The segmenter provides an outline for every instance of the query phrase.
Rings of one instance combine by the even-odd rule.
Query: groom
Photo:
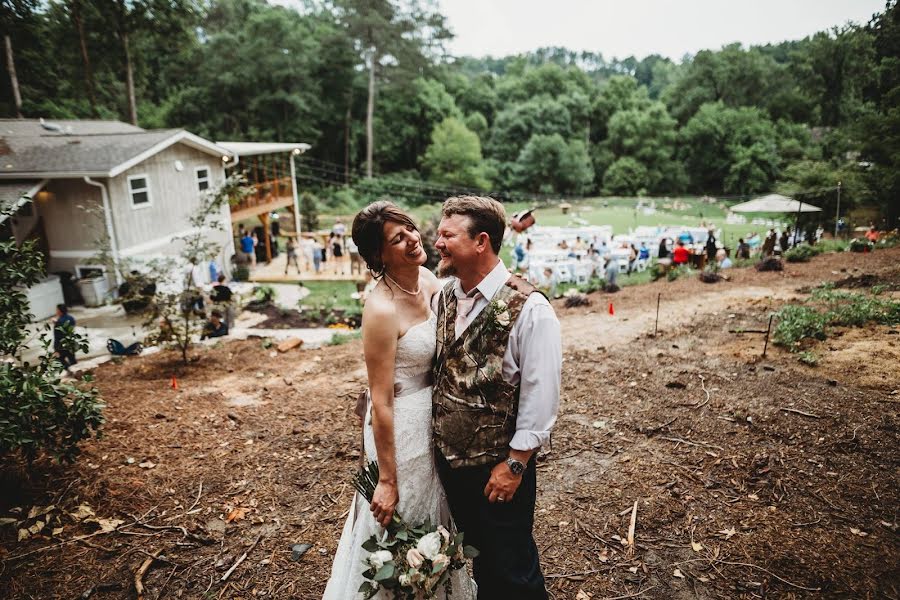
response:
[[[465,533],[466,543],[477,547],[481,554],[473,562],[479,600],[524,599],[547,599],[537,548],[532,535],[536,494],[535,453],[547,442],[558,411],[561,364],[560,326],[551,305],[530,283],[510,274],[498,256],[507,219],[502,204],[490,198],[466,196],[449,198],[444,204],[435,247],[440,252],[439,276],[454,276],[436,299],[438,320],[437,347],[433,394],[433,423],[436,463],[457,527]]]

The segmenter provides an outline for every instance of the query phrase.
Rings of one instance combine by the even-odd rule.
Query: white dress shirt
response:
[[[516,431],[509,445],[512,449],[526,451],[536,449],[549,442],[551,429],[555,423],[559,406],[562,355],[561,346],[560,326],[554,311],[547,299],[541,293],[532,293],[526,301],[519,316],[512,328],[503,360],[502,374],[505,381],[513,385],[520,385],[520,391]],[[509,278],[510,274],[501,259],[497,265],[468,295],[474,294],[476,288],[482,296],[475,302],[474,307],[456,333],[457,338],[480,313]],[[453,289],[457,298],[467,297],[457,278]]]

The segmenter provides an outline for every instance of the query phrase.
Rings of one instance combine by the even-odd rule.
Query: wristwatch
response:
[[[526,467],[523,463],[509,456],[505,461],[513,475],[518,476],[522,475]]]

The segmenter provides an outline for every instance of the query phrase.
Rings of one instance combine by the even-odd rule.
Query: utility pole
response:
[[[838,236],[838,224],[840,212],[840,204],[841,184],[840,180],[837,185],[837,203],[835,225],[835,232],[834,236],[836,240]]]

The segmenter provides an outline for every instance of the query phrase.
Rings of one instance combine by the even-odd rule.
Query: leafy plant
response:
[[[808,262],[814,256],[819,255],[819,250],[813,246],[803,244],[796,246],[788,250],[784,255],[785,260],[792,263],[803,262]]]
[[[802,340],[807,339],[825,340],[827,336],[825,330],[827,319],[825,315],[814,308],[808,306],[788,305],[776,313],[777,325],[774,331],[773,338],[775,344],[785,346],[792,350],[796,349]]]
[[[870,252],[874,250],[875,244],[865,239],[855,238],[850,241],[849,246],[849,250],[852,252],[862,253],[865,252]]]
[[[81,382],[62,381],[63,365],[52,353],[52,325],[48,324],[40,333],[41,353],[35,362],[22,362],[21,357],[26,347],[27,325],[32,321],[25,290],[38,282],[44,271],[42,257],[32,240],[19,246],[14,239],[0,241],[0,357],[0,399],[0,456],[20,451],[30,463],[42,452],[48,453],[59,462],[73,462],[79,451],[78,446],[82,441],[98,436],[103,422],[102,412],[103,406],[98,390],[90,385],[92,379],[86,375]],[[71,351],[87,351],[87,340],[70,327],[64,330],[62,347]]]
[[[809,366],[816,366],[818,363],[818,357],[815,353],[808,351],[804,351],[799,353],[798,359],[800,362]]]

